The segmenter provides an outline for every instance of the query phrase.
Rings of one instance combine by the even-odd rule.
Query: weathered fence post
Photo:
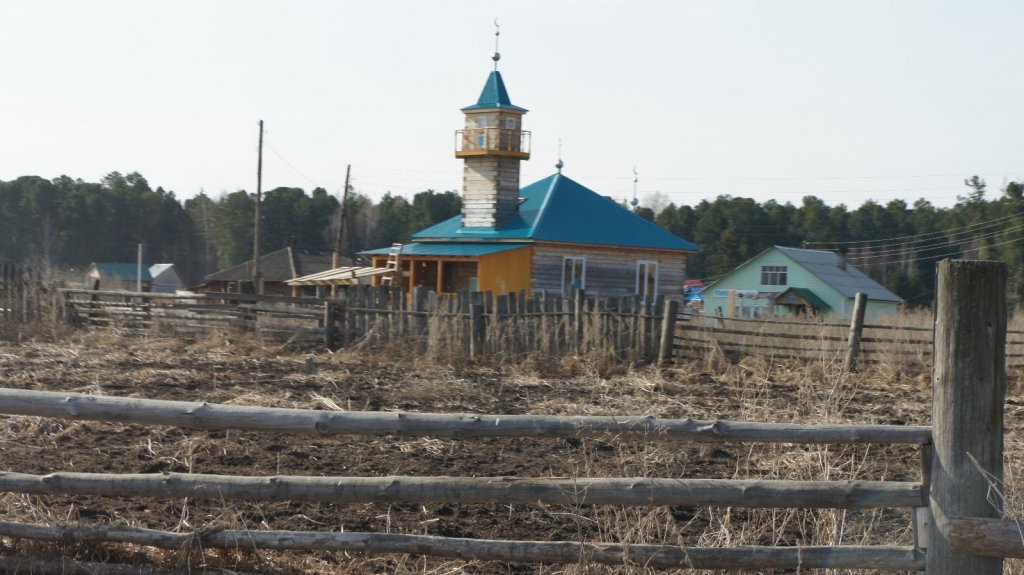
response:
[[[470,304],[470,336],[469,340],[470,352],[470,357],[478,357],[482,355],[483,351],[486,333],[486,329],[484,321],[484,306],[481,304]]]
[[[665,303],[662,319],[658,361],[658,366],[664,366],[673,359],[674,334],[678,313],[678,302],[674,300],[667,300]]]
[[[586,295],[584,289],[576,289],[574,295],[574,330],[575,350],[577,354],[582,354],[582,345],[584,330],[584,310]]]
[[[867,294],[862,292],[857,292],[855,298],[854,305],[848,337],[848,341],[842,369],[845,372],[851,372],[856,370],[856,366],[857,358],[860,352],[860,345],[864,322],[867,300]]]
[[[934,523],[926,555],[926,574],[931,575],[1001,575],[1003,559],[956,554],[951,551],[951,520],[966,517],[997,517],[1000,512],[998,500],[989,500],[990,482],[1002,481],[1004,396],[1005,392],[1006,289],[1007,267],[1002,262],[945,260],[938,264],[936,311],[933,341],[933,452],[929,504]]]
[[[428,289],[424,286],[415,286],[412,291],[411,302],[411,308],[415,315],[413,323],[415,326],[413,335],[417,338],[417,345],[421,347],[421,351],[425,351],[424,340],[428,327],[428,320],[426,315],[428,296]]]
[[[333,301],[324,302],[323,325],[323,343],[326,349],[333,350],[336,348],[336,323],[335,319],[336,305]]]

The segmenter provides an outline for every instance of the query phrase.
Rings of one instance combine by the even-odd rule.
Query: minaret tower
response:
[[[495,51],[493,55],[494,69],[490,74],[477,103],[461,109],[465,115],[465,128],[457,131],[455,156],[464,160],[462,219],[463,228],[497,228],[518,213],[520,162],[530,158],[530,132],[522,130],[522,117],[528,111],[511,103],[501,75],[497,68],[500,55],[497,48],[500,31],[496,30]]]

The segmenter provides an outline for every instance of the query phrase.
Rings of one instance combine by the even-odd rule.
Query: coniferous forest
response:
[[[830,206],[817,197],[807,196],[798,204],[724,196],[692,206],[669,204],[657,212],[641,206],[636,213],[697,244],[703,250],[689,261],[689,277],[710,279],[725,273],[771,245],[831,249],[842,253],[848,261],[914,305],[929,305],[934,293],[934,263],[945,258],[996,259],[1009,263],[1011,300],[1020,301],[1024,291],[1024,182],[1011,182],[1001,189],[990,189],[976,176],[965,181],[964,193],[953,207],[936,207],[924,198],[911,203],[896,199],[884,204],[869,201],[853,209],[843,205]],[[181,202],[173,192],[152,186],[141,174],[112,172],[97,183],[63,176],[50,180],[30,175],[0,183],[0,260],[81,270],[91,262],[132,262],[139,243],[145,244],[146,263],[172,262],[191,285],[201,282],[204,275],[251,258],[255,195],[241,190],[212,197],[204,192]],[[407,241],[413,232],[459,213],[461,204],[459,192],[425,190],[409,198],[388,193],[377,202],[359,192],[349,193],[346,214],[344,252],[351,257],[361,250]],[[326,190],[279,187],[263,193],[263,253],[291,245],[306,248],[330,248],[334,242],[340,200]]]

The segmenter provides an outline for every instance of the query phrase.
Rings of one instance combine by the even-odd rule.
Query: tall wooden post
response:
[[[263,120],[259,120],[258,166],[257,169],[257,183],[254,222],[253,255],[252,279],[254,295],[263,295],[263,283],[260,260],[261,255],[262,183],[262,160],[263,138]]]
[[[990,481],[1002,481],[1003,423],[1005,388],[1006,294],[1007,268],[1003,262],[944,260],[938,266],[936,313],[933,342],[933,452],[929,506],[934,521],[926,556],[926,574],[931,575],[1001,575],[1003,559],[956,554],[950,549],[951,520],[968,517],[996,517],[1000,514],[999,502],[988,498]]]
[[[336,305],[334,301],[328,301],[324,303],[323,326],[324,331],[323,336],[323,343],[325,347],[330,350],[336,349]]]
[[[347,214],[347,199],[349,188],[351,165],[346,166],[346,174],[344,187],[342,195],[335,241],[334,250],[332,258],[332,268],[336,269],[341,267],[341,258]],[[338,293],[338,286],[336,283],[331,285],[331,298],[336,298]]]
[[[586,294],[584,289],[576,289],[574,295],[574,329],[575,349],[577,354],[582,354],[582,344],[584,332],[584,317]]]
[[[851,372],[856,370],[856,366],[857,358],[859,354],[867,301],[867,295],[862,292],[857,292],[855,298],[854,305],[848,337],[848,342],[843,365],[843,372]]]
[[[662,317],[661,334],[658,359],[658,366],[664,366],[673,359],[675,326],[677,319],[679,303],[675,300],[666,300]]]
[[[484,344],[486,336],[486,331],[483,304],[472,304],[469,306],[470,314],[470,336],[469,340],[471,357],[480,357],[483,353]]]

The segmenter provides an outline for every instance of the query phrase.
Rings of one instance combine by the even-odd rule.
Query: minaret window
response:
[[[505,121],[505,128],[513,130],[516,129],[516,122],[515,118],[506,118]]]

